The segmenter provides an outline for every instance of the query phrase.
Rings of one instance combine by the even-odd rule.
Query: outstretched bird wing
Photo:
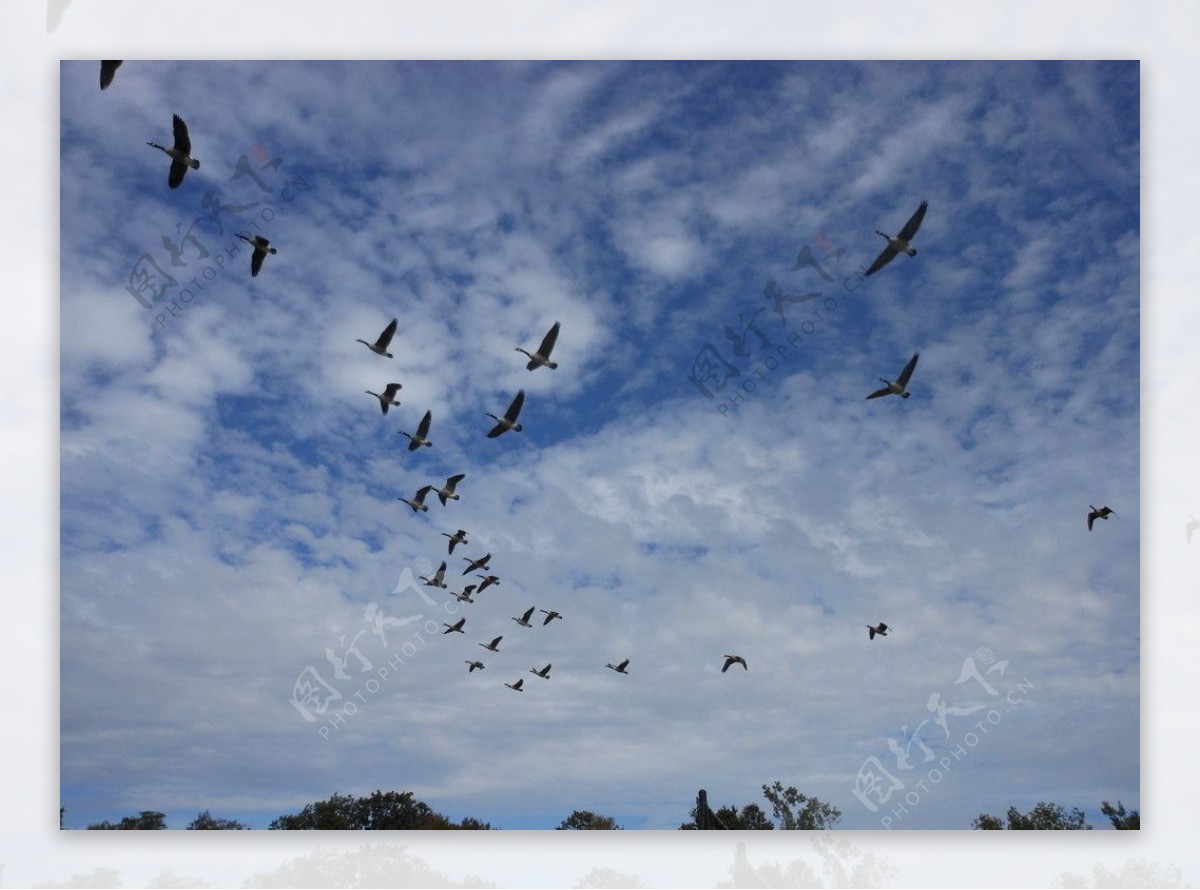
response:
[[[919,352],[911,358],[902,371],[896,381],[901,387],[905,387],[913,372],[917,363],[919,356]]]
[[[878,398],[890,394],[892,390],[888,387],[885,387],[872,393],[865,398],[868,400]]]
[[[183,119],[176,114],[173,118],[174,149],[190,157],[191,147],[187,126]]]
[[[169,172],[169,178],[168,183],[170,188],[175,189],[181,184],[188,169],[188,166],[178,161],[172,161]]]
[[[390,343],[397,328],[398,319],[394,317],[378,338],[375,345],[378,348],[386,350]]]
[[[560,323],[556,321],[543,339],[539,347],[538,352],[543,358],[549,358],[556,342],[560,328]]]
[[[251,269],[252,273],[252,277],[257,277],[262,267],[266,255],[266,251],[256,246],[252,255]],[[182,179],[182,173],[179,178]]]
[[[515,422],[520,414],[523,405],[525,394],[521,389],[511,403],[505,414],[505,418],[511,422]]]
[[[879,255],[866,272],[864,276],[869,276],[877,272],[889,263],[897,254],[897,250],[889,244]]]
[[[928,200],[923,200],[918,208],[906,223],[897,236],[901,240],[908,242],[915,236],[924,218],[928,205]]]
[[[420,438],[425,438],[429,431],[431,423],[431,410],[427,410],[418,427],[417,434]]]
[[[103,90],[110,86],[113,81],[116,72],[122,63],[122,60],[101,60],[100,85],[100,89]]]

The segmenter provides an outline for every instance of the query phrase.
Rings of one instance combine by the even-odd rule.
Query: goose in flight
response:
[[[503,635],[495,637],[490,643],[477,643],[482,647],[493,652],[498,652],[500,642],[503,638]]]
[[[524,691],[522,688],[523,684],[523,678],[519,678],[515,683],[505,683],[504,685],[511,689],[520,692]]]
[[[744,658],[739,655],[731,655],[727,654],[721,672],[724,673],[734,664],[740,664],[745,670],[749,670]]]
[[[539,611],[547,615],[543,623],[543,627],[547,625],[554,619],[561,619],[562,615],[558,611],[541,609]]]
[[[398,319],[394,317],[373,344],[361,339],[357,339],[356,342],[363,343],[373,352],[384,357],[393,358],[393,355],[387,351],[394,334],[397,328]]]
[[[428,506],[424,504],[424,500],[433,486],[427,485],[418,490],[414,498],[410,500],[400,497],[399,500],[407,504],[412,508],[414,512],[428,512]]]
[[[883,377],[879,378],[886,386],[865,397],[869,400],[892,394],[896,394],[907,399],[910,395],[906,388],[908,382],[918,361],[919,353],[916,353],[905,366],[895,382],[889,381]]]
[[[444,578],[447,567],[447,564],[444,560],[431,578],[427,578],[421,575],[420,579],[425,585],[445,589],[447,588]]]
[[[472,593],[475,589],[476,585],[467,585],[461,593],[450,592],[459,602],[472,603],[476,602],[472,597]]]
[[[443,623],[443,627],[447,628],[442,633],[445,635],[453,632],[464,633],[463,627],[467,618],[463,617],[453,624]]]
[[[606,667],[622,674],[627,674],[627,667],[630,660],[628,658],[616,665],[610,663],[606,664]]]
[[[427,439],[431,423],[431,410],[427,410],[419,424],[415,435],[400,430],[399,434],[407,437],[410,441],[407,450],[414,451],[423,446],[431,447],[432,442]]]
[[[455,491],[457,485],[465,476],[465,474],[458,474],[453,476],[448,477],[444,486],[440,488],[433,489],[437,494],[442,504],[446,505],[449,499],[459,500],[460,496]]]
[[[102,60],[100,74],[100,89],[103,90],[107,89],[113,81],[117,70],[122,64],[122,60]]]
[[[1087,520],[1089,532],[1092,528],[1094,520],[1098,518],[1105,520],[1111,515],[1116,516],[1115,512],[1106,506],[1098,509],[1091,505],[1089,505],[1091,511],[1088,515]]]
[[[544,679],[548,679],[552,665],[548,663],[545,667],[540,670],[531,669],[530,672]]]
[[[453,535],[446,533],[440,533],[444,536],[448,537],[449,541],[448,549],[448,553],[452,554],[456,545],[461,543],[463,544],[467,543],[467,532],[459,528]]]
[[[928,204],[928,200],[923,200],[917,209],[897,235],[893,238],[880,230],[875,231],[887,240],[888,244],[866,272],[865,276],[870,276],[884,267],[901,251],[911,257],[917,255],[917,249],[911,245],[911,241],[917,232],[924,218]]]
[[[464,660],[469,666],[468,674],[480,669],[485,669],[486,665],[482,662],[477,660]]]
[[[251,267],[252,277],[257,277],[262,267],[264,259],[268,253],[272,255],[277,254],[277,249],[271,246],[269,240],[263,236],[257,235],[251,237],[242,233],[236,233],[238,237],[249,244],[254,248],[251,258]]]
[[[867,626],[869,631],[869,639],[873,640],[876,635],[885,636],[887,635],[889,628],[885,623],[881,622],[875,626]]]
[[[502,418],[490,413],[486,415],[497,421],[496,426],[486,435],[490,438],[495,438],[508,431],[522,432],[523,426],[516,422],[522,408],[525,396],[524,390],[520,390],[513,400]]]
[[[535,611],[536,607],[531,607],[527,610],[526,610],[520,618],[511,618],[519,625],[526,628],[531,627],[530,619]]]
[[[464,560],[469,562],[469,564],[462,574],[465,575],[473,571],[480,569],[488,569],[487,563],[490,561],[491,556],[490,552],[475,561],[467,557],[463,557]]]
[[[388,383],[382,394],[370,391],[364,391],[368,394],[375,396],[380,402],[382,412],[386,415],[390,406],[399,407],[401,403],[395,399],[396,394],[403,386],[399,383]]]
[[[174,142],[173,147],[169,148],[154,142],[145,143],[164,152],[172,159],[168,183],[170,188],[174,189],[179,187],[183,180],[188,168],[196,169],[200,168],[200,162],[190,156],[191,146],[187,126],[183,119],[176,114],[173,118],[173,128]],[[102,66],[102,89],[103,85],[104,70]]]
[[[477,592],[481,592],[491,585],[499,585],[500,579],[493,574],[488,574],[487,576],[477,575],[482,579],[482,583],[479,586]]]
[[[529,357],[527,368],[531,372],[540,366],[546,366],[552,370],[558,367],[557,363],[550,360],[550,356],[558,336],[561,325],[556,321],[542,340],[537,352],[531,353],[519,346],[515,349]]]

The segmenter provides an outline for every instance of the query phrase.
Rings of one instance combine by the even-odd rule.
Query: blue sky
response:
[[[71,826],[156,808],[180,828],[202,808],[257,826],[331,794],[408,788],[440,811],[512,828],[552,827],[575,808],[607,812],[628,828],[676,828],[703,786],[715,804],[751,802],[775,778],[841,807],[844,828],[876,828],[904,791],[873,813],[851,791],[872,756],[910,789],[932,766],[901,770],[887,743],[916,728],[938,765],[989,712],[1000,718],[895,827],[967,828],[974,815],[1051,800],[1096,812],[1102,798],[1139,808],[1139,67],[1137,63],[127,63],[100,95],[95,62],[64,62],[61,71],[61,798]],[[457,620],[400,583],[447,558],[441,531],[469,530],[468,556],[490,551],[501,583],[463,607],[464,637],[389,631],[387,651],[363,614]],[[176,313],[143,308],[125,289],[142,253],[170,270],[162,235],[180,238],[194,220],[207,260],[185,253],[204,287]],[[865,282],[854,277],[925,197],[930,203],[917,248]],[[166,158],[143,143],[168,140],[173,112],[187,119],[201,167],[169,191]],[[710,401],[688,379],[706,343],[743,372]],[[417,516],[395,499],[461,471],[461,500]],[[245,249],[214,264],[252,219],[280,250],[252,280]],[[306,667],[343,696],[311,722],[290,701]],[[533,347],[557,319],[559,369],[528,372],[515,346]],[[324,653],[358,639],[372,669],[338,681]],[[910,399],[863,399],[919,350]],[[484,435],[519,388],[527,391],[522,434]],[[791,295],[821,290],[822,300],[786,307],[786,326],[762,295],[770,279]],[[410,454],[400,435],[432,409],[434,447]],[[526,630],[508,620],[531,606],[562,611],[564,620]],[[384,417],[364,391],[401,381],[401,406]],[[770,346],[752,332],[739,359],[724,332],[753,317]],[[202,202],[208,193],[225,205],[261,204],[213,225]],[[361,347],[398,316],[390,361]],[[836,283],[793,265],[805,244],[826,261]],[[463,662],[498,633],[506,644],[470,677]],[[253,161],[271,192],[232,176],[241,155]],[[966,658],[1008,666],[960,685]],[[1090,503],[1112,505],[1120,518],[1085,529]],[[974,715],[934,724],[931,697]],[[383,679],[378,672],[406,641],[415,652]],[[725,652],[744,654],[751,669],[719,673]],[[868,641],[865,624],[893,624],[890,637]],[[603,668],[628,656],[627,678]],[[527,675],[551,661],[549,682]],[[502,684],[526,676],[520,697]]]

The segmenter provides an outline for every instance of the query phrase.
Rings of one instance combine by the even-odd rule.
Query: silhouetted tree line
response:
[[[376,791],[364,798],[334,793],[330,798],[308,804],[297,813],[283,815],[269,823],[272,830],[491,830],[491,824],[468,816],[456,822],[415,798],[412,792]],[[777,782],[762,786],[763,797],[770,808],[769,812],[754,801],[739,807],[730,803],[712,811],[708,806],[706,793],[702,791],[690,813],[691,821],[679,825],[681,830],[821,830],[834,828],[843,815],[837,807]],[[982,813],[972,821],[971,828],[980,830],[1092,830],[1082,809],[1068,810],[1057,804],[1041,801],[1025,814],[1012,806],[1003,817]],[[86,826],[88,830],[166,830],[166,814],[147,810],[114,823],[106,820]],[[613,817],[586,810],[575,810],[555,828],[559,830],[623,830]],[[1104,800],[1100,810],[1118,830],[1140,830],[1140,816],[1137,810],[1127,812],[1120,800],[1115,807]],[[247,830],[251,826],[233,819],[216,818],[206,809],[186,826],[187,830]],[[60,829],[63,825],[65,808],[60,808]]]
[[[1067,811],[1061,805],[1041,801],[1025,814],[1013,807],[1009,807],[1004,820],[997,816],[981,813],[972,823],[972,828],[978,830],[1091,830],[1092,826],[1086,823],[1085,813],[1077,808]],[[1140,816],[1137,809],[1127,813],[1120,800],[1115,808],[1107,801],[1102,801],[1101,812],[1110,820],[1115,830],[1140,830]]]

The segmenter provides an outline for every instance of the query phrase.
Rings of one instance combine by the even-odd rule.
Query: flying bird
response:
[[[387,351],[390,343],[396,330],[398,322],[398,318],[393,318],[373,344],[361,339],[357,339],[356,342],[363,343],[373,352],[384,357],[393,358],[393,355]]]
[[[467,660],[465,661],[469,666],[468,674],[476,670],[483,669],[487,666],[482,662],[477,660]]]
[[[875,231],[887,240],[888,244],[866,272],[865,276],[870,276],[884,267],[901,251],[911,257],[917,255],[917,249],[910,244],[920,226],[927,210],[928,200],[923,200],[917,209],[897,235],[893,238],[880,230]]]
[[[1116,516],[1115,512],[1106,506],[1098,509],[1091,505],[1089,505],[1091,511],[1088,515],[1087,520],[1089,531],[1092,530],[1093,521],[1098,518],[1106,520],[1111,515]]]
[[[251,258],[251,269],[252,277],[257,277],[262,267],[264,259],[268,253],[272,255],[277,254],[277,249],[271,246],[269,240],[263,236],[257,235],[251,237],[242,233],[236,233],[238,237],[249,244],[254,248]]]
[[[561,619],[562,615],[558,611],[541,609],[539,611],[546,614],[547,616],[543,623],[543,627],[547,625],[554,619]]]
[[[534,612],[536,607],[531,607],[527,610],[526,610],[520,618],[511,618],[522,627],[531,627],[530,619]]]
[[[889,629],[888,625],[882,622],[875,626],[867,626],[869,631],[869,639],[873,640],[876,635],[886,636]]]
[[[443,635],[448,634],[453,632],[464,633],[463,627],[467,618],[463,617],[453,624],[443,623],[443,627],[448,628],[443,631]]]
[[[421,576],[420,579],[427,586],[431,586],[446,589],[447,587],[444,581],[444,578],[447,567],[447,563],[443,561],[431,579]]]
[[[477,575],[482,579],[482,583],[479,586],[477,592],[481,592],[491,585],[499,585],[500,579],[493,574],[488,574],[487,576]]]
[[[523,353],[529,358],[526,368],[531,371],[541,366],[546,366],[552,370],[558,367],[557,363],[550,360],[550,356],[558,336],[561,325],[556,321],[544,337],[536,353],[531,353],[521,347],[517,347],[516,351]]]
[[[522,432],[523,426],[516,422],[522,408],[525,396],[524,390],[520,390],[513,400],[502,418],[490,413],[486,415],[497,421],[496,426],[487,434],[489,438],[495,438],[508,431]]]
[[[548,679],[552,665],[548,663],[545,667],[540,670],[531,669],[530,672],[544,679]]]
[[[740,664],[745,670],[749,670],[744,658],[739,655],[728,655],[727,653],[721,672],[724,673],[734,664]]]
[[[476,602],[472,597],[472,593],[475,589],[475,585],[467,585],[461,593],[450,592],[459,602],[472,603]]]
[[[477,643],[482,647],[493,652],[498,652],[499,648],[499,644],[503,637],[502,635],[496,637],[489,643]]]
[[[865,397],[869,400],[895,393],[903,398],[908,398],[911,394],[907,391],[906,387],[919,358],[919,353],[916,353],[905,366],[895,382],[890,381],[885,378],[879,378],[886,386]]]
[[[515,683],[505,683],[504,685],[516,691],[521,692],[524,690],[522,689],[523,683],[523,678],[519,678]]]
[[[412,508],[414,512],[428,512],[428,506],[424,504],[424,500],[433,486],[427,485],[418,490],[415,496],[412,500],[406,499],[401,497],[397,499],[407,504]]]
[[[173,147],[168,148],[153,142],[145,143],[164,152],[172,159],[168,183],[170,188],[175,189],[181,184],[188,168],[199,169],[201,163],[190,156],[191,144],[186,123],[177,114],[173,116],[173,128],[174,142]],[[104,71],[102,66],[102,89]]]
[[[488,569],[487,565],[492,555],[488,553],[476,560],[472,560],[467,557],[463,557],[464,560],[469,562],[469,564],[462,574],[465,575],[473,571],[480,569]]]
[[[100,74],[100,89],[103,90],[107,89],[113,81],[117,70],[122,64],[122,60],[102,60]]]
[[[448,537],[448,553],[452,554],[456,545],[462,543],[467,543],[467,532],[459,528],[455,534],[441,533],[444,536]]]
[[[431,410],[427,410],[419,424],[415,435],[400,430],[399,434],[407,437],[410,441],[407,450],[414,451],[423,446],[432,447],[432,442],[427,439],[431,423]]]
[[[458,474],[453,476],[448,477],[443,487],[434,489],[443,505],[447,505],[448,499],[460,500],[460,496],[454,492],[457,485],[465,476],[465,474]]]
[[[606,667],[622,674],[627,674],[627,667],[630,660],[628,658],[616,665],[610,663],[606,664]]]
[[[398,391],[402,388],[402,384],[393,382],[388,384],[382,394],[370,391],[364,391],[368,394],[375,396],[380,402],[382,412],[385,416],[391,406],[399,407],[401,403],[395,397]]]

